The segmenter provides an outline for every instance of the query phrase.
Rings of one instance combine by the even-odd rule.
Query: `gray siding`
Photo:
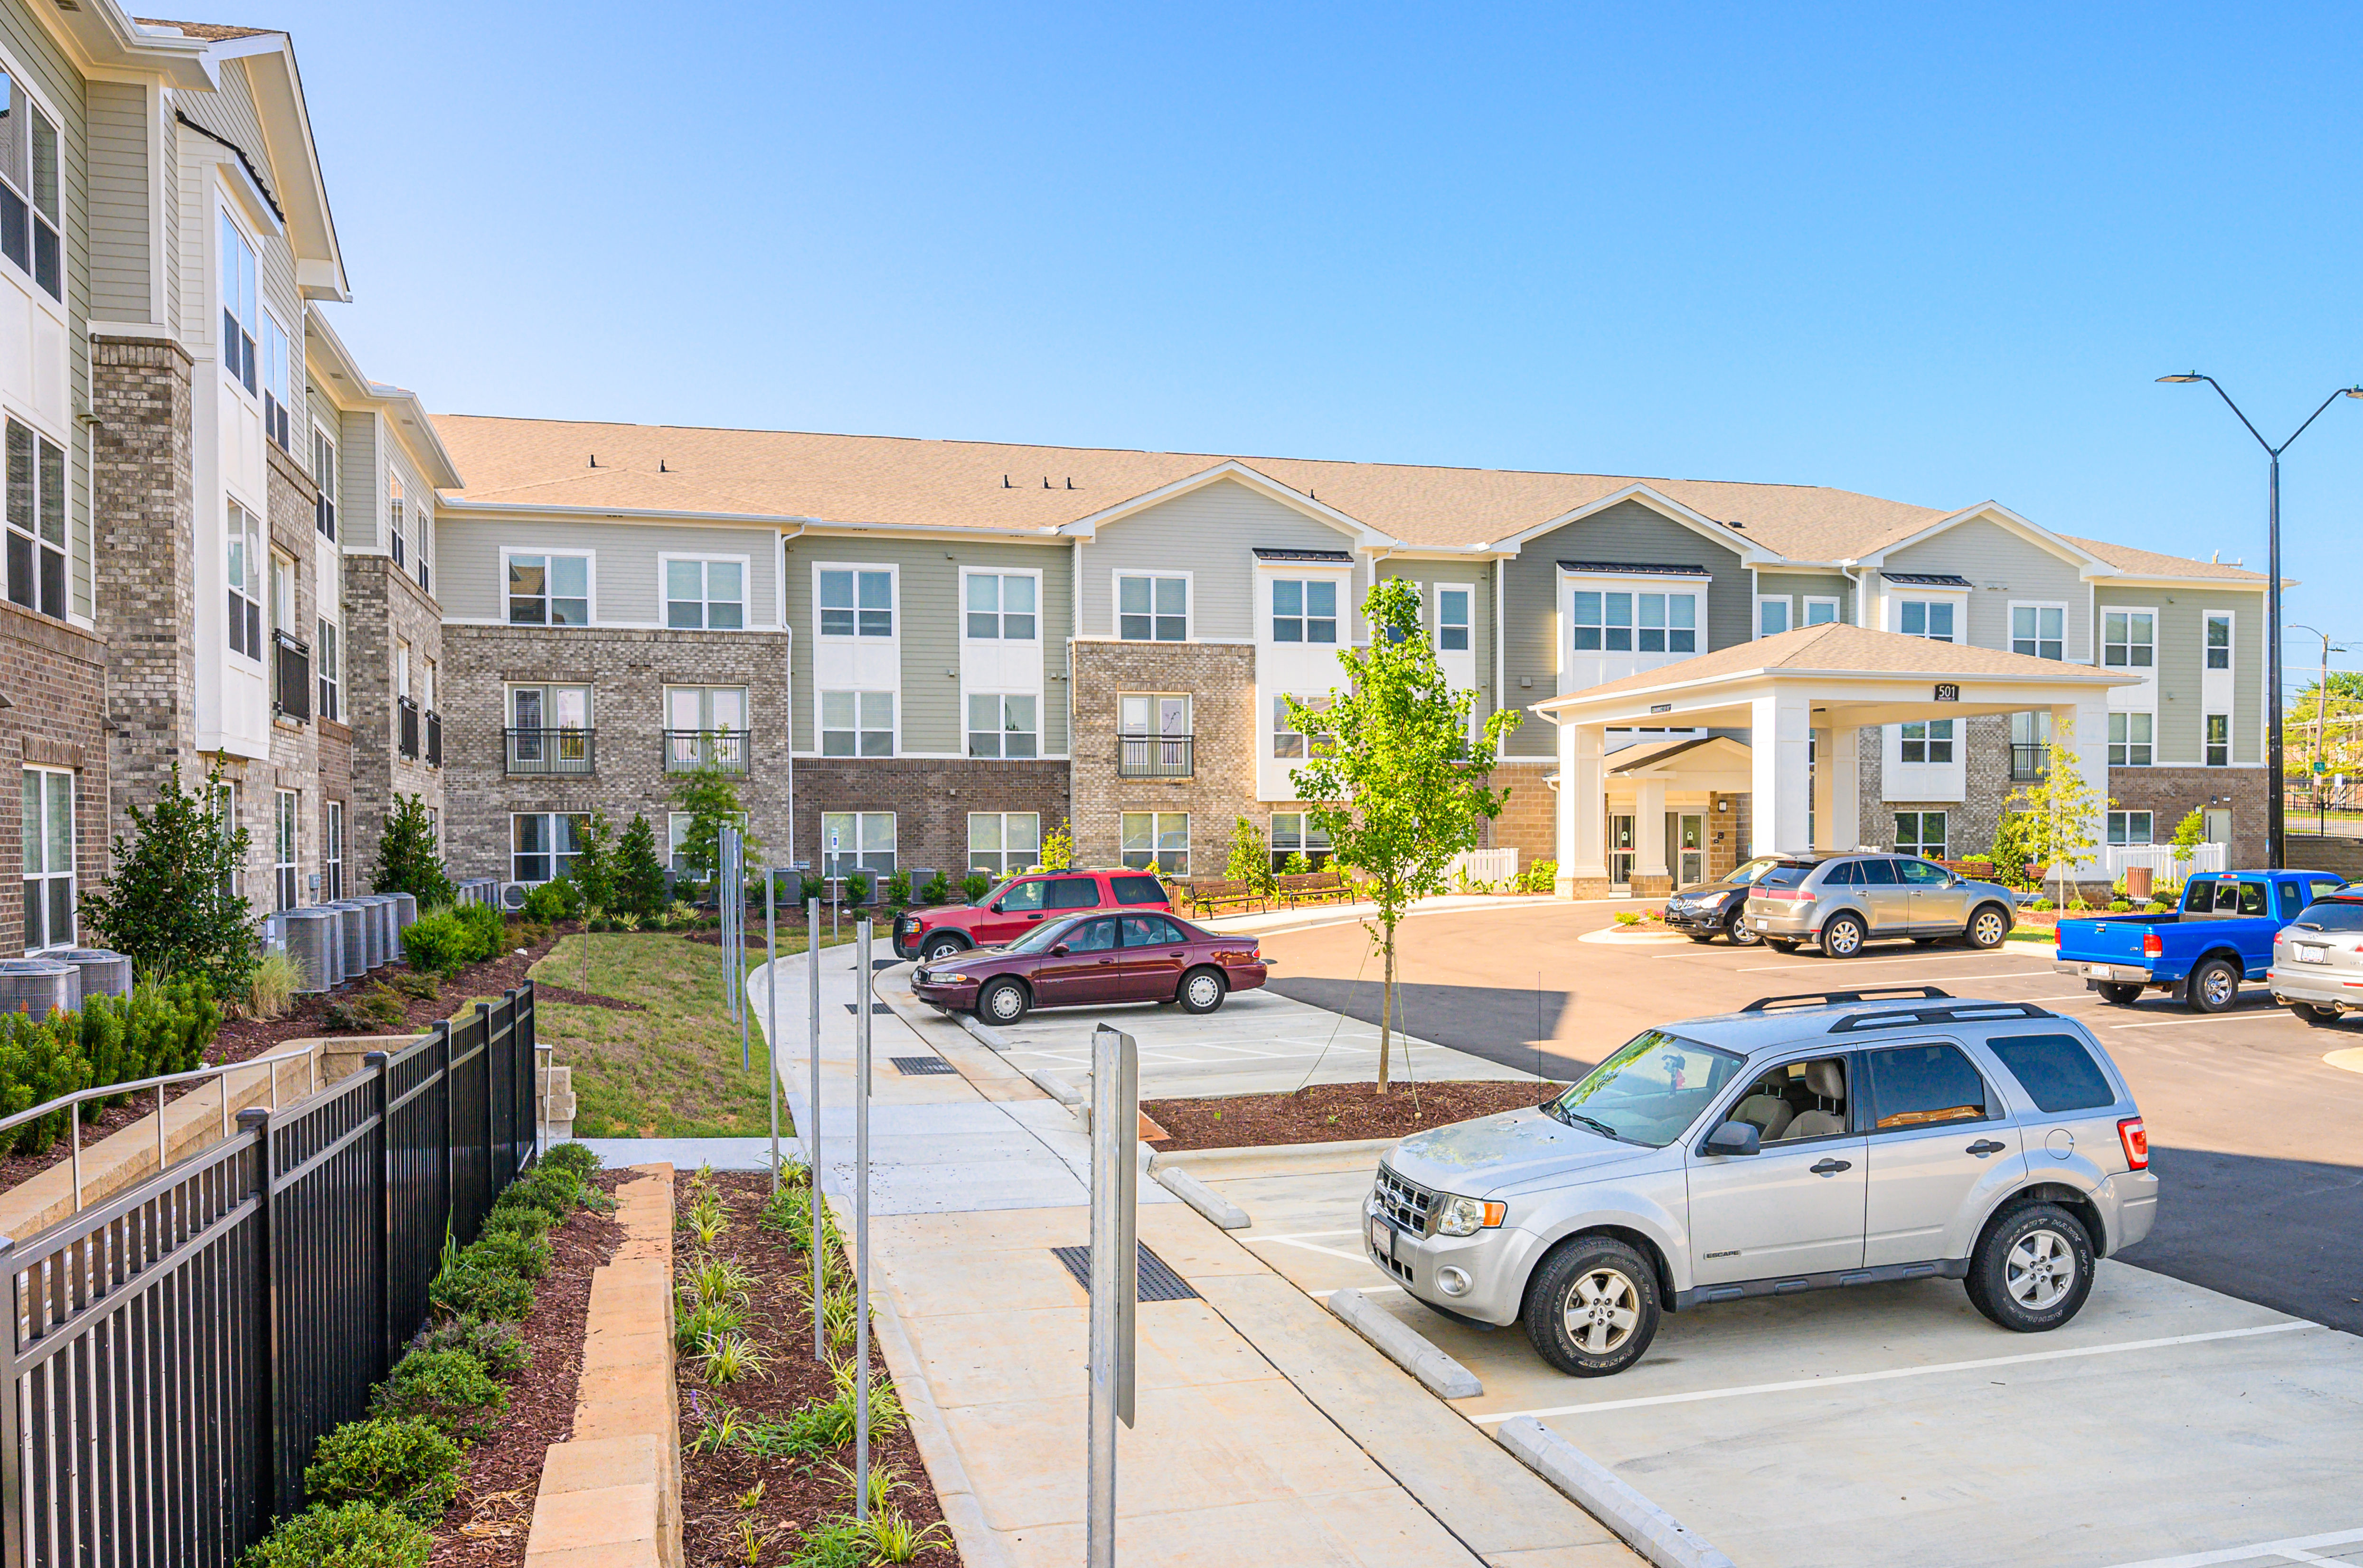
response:
[[[1784,572],[1758,569],[1757,593],[1759,598],[1786,597],[1790,602],[1790,624],[1793,627],[1803,625],[1803,601],[1809,598],[1837,598],[1841,621],[1853,624],[1857,619],[1854,585],[1844,574]]]
[[[774,622],[773,532],[771,528],[724,524],[695,526],[575,520],[530,521],[438,513],[436,596],[449,619],[505,622],[507,609],[500,563],[503,547],[588,551],[594,553],[594,619],[600,624],[656,626],[664,620],[659,564],[660,555],[748,557],[747,618],[750,627],[766,627]],[[406,459],[397,455],[392,464],[413,484]]]
[[[1112,576],[1118,570],[1190,571],[1193,575],[1193,633],[1199,639],[1250,640],[1255,635],[1252,584],[1258,547],[1329,550],[1353,549],[1357,541],[1342,532],[1227,478],[1109,525],[1082,550],[1080,634],[1086,636],[1112,636]],[[1360,639],[1359,601],[1369,582],[1367,563],[1358,558],[1352,576],[1355,617],[1350,637]]]
[[[435,491],[405,447],[398,433],[382,414],[376,426],[383,437],[382,450],[385,466],[402,479],[405,497],[404,530],[405,534],[404,569],[416,580],[419,556],[418,508],[423,502],[432,513],[437,507]],[[434,591],[439,602],[444,585],[440,578],[438,547],[432,529],[428,530],[426,548]]]
[[[1957,574],[1969,580],[1966,638],[1973,646],[1999,649],[2010,648],[2009,605],[2014,602],[2064,602],[2068,607],[2068,645],[2070,659],[2087,659],[2092,643],[2088,592],[2077,564],[2051,553],[1996,523],[1973,519],[1929,540],[1889,554],[1880,564],[1886,571]],[[1884,592],[1909,594],[1909,588],[1885,583]]]
[[[164,322],[176,324],[181,321],[182,286],[180,267],[171,264],[170,250],[181,230],[182,190],[179,177],[181,127],[169,113],[160,109],[163,168],[150,174],[161,182],[161,232],[150,243],[164,247],[169,254],[163,271],[165,303]]]
[[[126,322],[151,321],[150,291],[154,239],[150,227],[150,181],[147,90],[139,84],[101,82],[90,83],[89,151],[91,170],[90,243],[93,313],[100,318]]]
[[[2203,761],[2203,654],[2205,618],[2210,612],[2234,614],[2233,690],[2233,761],[2257,763],[2263,756],[2264,596],[2262,592],[2194,589],[2187,586],[2131,587],[2103,584],[2097,594],[2099,612],[2115,608],[2153,609],[2158,613],[2156,757],[2159,764],[2198,765]],[[2294,703],[2285,716],[2292,748],[2304,729]],[[2311,682],[2313,672],[2299,663],[2289,667],[2301,683]]]
[[[269,149],[253,102],[246,61],[233,60],[223,64],[218,92],[178,94],[174,103],[190,119],[236,144],[264,174],[266,188],[272,187]],[[284,238],[262,236],[258,253],[259,285],[262,300],[289,336],[291,354],[301,355],[303,302],[297,287],[292,249]],[[183,296],[194,305],[217,297],[210,285],[199,282],[208,277],[205,261],[211,246],[213,219],[210,203],[200,203],[183,229],[182,261],[191,286]],[[213,344],[218,333],[217,313],[208,308],[198,311],[191,341]],[[203,138],[199,146],[183,141],[183,150],[206,159],[214,152],[228,153]],[[308,416],[302,407],[291,411],[297,423]],[[290,392],[301,401],[299,376]],[[202,193],[207,186],[201,181],[192,188]]]
[[[1560,559],[1694,565],[1711,571],[1703,653],[1747,640],[1751,634],[1751,580],[1736,551],[1636,501],[1627,501],[1527,542],[1504,569],[1503,612],[1508,635],[1503,654],[1508,701],[1525,706],[1555,695],[1558,563]],[[1530,718],[1505,744],[1506,756],[1542,757],[1553,756],[1552,726]]]
[[[338,434],[339,539],[347,549],[383,548],[382,516],[382,488],[377,458],[379,420],[372,412],[350,413],[332,410],[328,420]]]
[[[1392,559],[1381,562],[1377,572],[1380,579],[1403,578],[1420,584],[1424,603],[1432,606],[1437,585],[1471,588],[1471,644],[1476,658],[1479,701],[1475,713],[1481,719],[1493,712],[1497,703],[1493,669],[1493,563],[1490,560],[1466,562]]]

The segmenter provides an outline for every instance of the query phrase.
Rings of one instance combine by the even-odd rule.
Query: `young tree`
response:
[[[176,762],[150,808],[129,807],[133,839],[114,838],[115,874],[103,885],[84,890],[79,906],[85,924],[116,950],[129,955],[143,977],[161,981],[183,973],[200,976],[216,998],[243,994],[260,960],[248,900],[234,890],[250,845],[250,834],[224,818],[216,807],[221,775],[215,769],[202,790],[183,790]]]
[[[395,795],[395,810],[379,840],[377,870],[372,886],[376,893],[409,892],[415,896],[422,911],[455,902],[457,895],[436,847],[434,824],[419,794]]]
[[[2178,824],[2171,841],[2179,860],[2189,860],[2197,847],[2205,841],[2206,826],[2203,812],[2193,808]]]
[[[1307,815],[1333,844],[1335,859],[1356,867],[1379,910],[1375,924],[1367,927],[1384,961],[1378,1090],[1389,1086],[1392,1023],[1395,1009],[1396,928],[1412,900],[1446,891],[1445,873],[1453,856],[1476,846],[1481,821],[1499,816],[1509,792],[1488,785],[1501,737],[1520,722],[1515,709],[1493,712],[1472,739],[1470,722],[1474,693],[1451,688],[1421,623],[1421,599],[1414,583],[1395,578],[1374,585],[1363,605],[1372,641],[1367,649],[1342,648],[1337,657],[1348,679],[1320,709],[1285,698],[1292,727],[1307,737],[1308,762],[1292,773],[1299,799],[1314,803]]]
[[[570,878],[586,907],[605,911],[614,907],[616,895],[616,845],[612,826],[603,812],[594,812],[579,839],[576,859]]]
[[[1274,889],[1275,883],[1268,843],[1262,832],[1248,818],[1239,815],[1236,820],[1226,872],[1226,879],[1244,882],[1260,893],[1268,895]]]
[[[630,825],[622,833],[616,855],[615,895],[616,910],[643,917],[662,911],[666,902],[666,886],[663,866],[657,851],[654,832],[645,815],[636,814]]]
[[[1074,854],[1071,822],[1063,822],[1059,828],[1044,836],[1039,852],[1041,868],[1046,871],[1059,871],[1073,868]]]
[[[2072,724],[2057,724],[2050,743],[2047,776],[2039,782],[2025,786],[2005,801],[2005,810],[2014,806],[2020,813],[2022,832],[2030,857],[2047,869],[2060,871],[2062,885],[2059,904],[2066,906],[2065,879],[2071,868],[2087,861],[2100,845],[2094,828],[2101,813],[2115,803],[2094,790],[2082,777],[2070,745]]]
[[[726,823],[745,830],[747,814],[738,793],[737,774],[712,767],[700,767],[677,775],[675,801],[691,817],[680,852],[685,868],[703,878],[711,878],[718,870],[720,859],[719,832]],[[749,856],[760,852],[761,843],[749,832],[743,842]]]

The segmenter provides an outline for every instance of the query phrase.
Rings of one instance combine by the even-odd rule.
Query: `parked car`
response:
[[[1076,870],[1036,873],[1015,878],[994,889],[982,904],[960,904],[908,910],[894,922],[892,939],[895,954],[905,958],[940,959],[960,951],[1010,943],[1065,913],[1100,908],[1171,909],[1165,885],[1152,873],[1123,870]]]
[[[2062,918],[2057,925],[2055,967],[2081,978],[2109,1004],[2130,1005],[2148,988],[2169,989],[2176,999],[2201,1012],[2220,1012],[2235,1005],[2242,983],[2265,978],[2273,962],[2277,937],[2318,895],[2342,886],[2343,879],[2330,873],[2309,871],[2230,871],[2195,875],[2186,882],[2180,906],[2173,911]]]
[[[1967,878],[1930,861],[1909,856],[1850,853],[1781,857],[1748,887],[1744,918],[1749,929],[1778,952],[1792,952],[1803,943],[1814,941],[1827,958],[1853,958],[1868,942],[1903,938],[1926,944],[1949,937],[1964,937],[1973,947],[1999,947],[2014,923],[2015,901],[2010,889],[1998,884]]]
[[[1006,946],[923,960],[912,977],[914,994],[937,1007],[970,1010],[994,1026],[1015,1023],[1034,1008],[1152,1001],[1176,1002],[1192,1014],[1213,1013],[1230,991],[1263,986],[1270,966],[1254,937],[1215,934],[1169,913],[1146,909],[1055,919]]]
[[[1678,890],[1669,897],[1661,913],[1664,922],[1700,943],[1711,942],[1719,933],[1737,946],[1752,946],[1763,940],[1743,919],[1748,890],[1757,879],[1783,861],[1781,856],[1761,856],[1744,862],[1720,879]]]
[[[2276,1001],[2289,1007],[2309,1024],[2334,1025],[2348,1011],[2363,1010],[2363,887],[2355,887],[2324,896],[2321,889],[2292,923],[2277,933],[2267,982]]]
[[[1885,1281],[1959,1278],[1977,1309],[2004,1330],[2041,1332],[2070,1320],[2088,1298],[2097,1260],[2141,1241],[2155,1221],[2158,1190],[2140,1112],[2123,1077],[2089,1030],[2035,1003],[1958,999],[1925,985],[1761,999],[1738,1012],[1644,1030],[1575,1086],[1535,1110],[1489,1116],[1408,1137],[1384,1154],[1364,1215],[1367,1253],[1412,1297],[1444,1315],[1485,1328],[1520,1322],[1542,1359],[1571,1376],[1608,1375],[1631,1366],[1646,1353],[1664,1314],[1727,1300]]]

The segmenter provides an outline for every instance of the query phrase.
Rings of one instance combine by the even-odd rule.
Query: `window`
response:
[[[1124,640],[1188,641],[1189,579],[1177,576],[1120,576],[1117,580],[1117,635]]]
[[[328,801],[326,806],[323,853],[323,902],[336,902],[345,898],[344,864],[345,809],[341,801]]]
[[[1834,597],[1809,597],[1804,600],[1804,624],[1808,627],[1836,623],[1839,619],[1839,601]]]
[[[1947,642],[1956,640],[1956,602],[1950,600],[1907,599],[1898,601],[1898,629],[1902,635]]]
[[[1272,580],[1272,640],[1276,643],[1335,644],[1337,640],[1337,582],[1332,578],[1278,579]]]
[[[893,573],[884,570],[831,569],[819,572],[820,635],[825,637],[890,637],[894,636]]]
[[[257,274],[255,251],[227,211],[220,214],[220,270],[223,326],[222,362],[227,372],[250,393],[260,391],[257,342],[261,314],[257,301]]]
[[[667,863],[675,872],[692,872],[701,869],[691,866],[687,856],[687,842],[695,819],[694,813],[676,812],[668,814]],[[728,820],[743,833],[747,824],[747,814],[744,811],[728,814]],[[718,853],[718,845],[708,845],[710,852]]]
[[[2154,614],[2149,612],[2109,611],[2103,616],[2103,665],[2112,668],[2147,668],[2155,667]]]
[[[896,817],[893,812],[824,812],[822,822],[822,843],[825,858],[825,876],[838,878],[854,871],[890,876],[896,868]]]
[[[61,620],[66,615],[66,462],[64,449],[12,418],[6,423],[6,591],[11,602]]]
[[[506,559],[509,624],[540,625],[589,625],[591,557],[580,555],[512,554]]]
[[[1758,636],[1770,636],[1783,633],[1790,629],[1792,608],[1791,601],[1785,597],[1774,598],[1759,598],[1757,602]]]
[[[1160,694],[1133,693],[1119,695],[1120,733],[1125,735],[1187,736],[1192,734],[1192,698],[1186,694]]]
[[[1925,856],[1935,861],[1949,858],[1947,851],[1948,812],[1901,812],[1897,813],[1894,846],[1900,855]],[[1906,863],[1905,869],[1908,875],[1912,863]]]
[[[60,191],[60,138],[56,126],[9,75],[0,72],[0,249],[54,299],[62,299]]]
[[[1471,591],[1465,588],[1440,588],[1437,591],[1437,633],[1439,651],[1463,652],[1471,650]]]
[[[1946,719],[1905,723],[1900,726],[1900,761],[1908,764],[1950,764],[1954,759],[1954,720]]]
[[[316,530],[330,541],[337,540],[337,453],[335,444],[323,429],[315,426],[313,431],[311,473],[319,492],[316,504]]]
[[[1033,695],[971,693],[967,699],[968,721],[968,755],[971,757],[1034,758],[1038,755],[1037,697]]]
[[[431,711],[437,707],[437,681],[438,668],[437,660],[426,657],[422,662],[422,678],[419,691],[421,706]]]
[[[966,607],[965,634],[970,639],[1031,641],[1037,639],[1037,580],[1032,575],[971,572],[966,577]]]
[[[2064,659],[2064,638],[2065,607],[2057,605],[2012,605],[2012,650],[2021,655],[2054,660]]]
[[[1173,876],[1188,876],[1190,867],[1190,815],[1183,812],[1126,812],[1121,813],[1122,865],[1130,869],[1154,869]]]
[[[1988,1046],[2047,1116],[2113,1105],[2116,1095],[2083,1044],[2072,1035],[2058,1033],[1989,1038]]]
[[[1315,825],[1309,812],[1274,812],[1270,841],[1272,867],[1275,872],[1287,871],[1289,859],[1302,854],[1307,869],[1318,870],[1326,865],[1333,849],[1329,835]]]
[[[221,782],[215,787],[213,801],[214,814],[218,822],[226,823],[233,832],[239,827],[236,786],[233,782]],[[240,864],[225,876],[218,889],[220,898],[227,900],[242,895],[244,885],[243,867]]]
[[[1148,913],[1124,917],[1117,921],[1124,947],[1144,947],[1180,944],[1190,939],[1173,921],[1160,914]]]
[[[270,553],[270,587],[271,629],[294,639],[295,630],[294,624],[295,610],[294,580],[295,566],[293,560],[274,550]]]
[[[2047,711],[2020,711],[2010,715],[2011,780],[2017,783],[2036,781],[2048,775],[2051,716]]]
[[[2233,615],[2226,613],[2208,613],[2205,622],[2205,668],[2211,670],[2227,670],[2231,669]]]
[[[276,910],[283,911],[294,908],[301,902],[298,882],[298,815],[301,797],[298,791],[282,790],[274,791],[274,861]]]
[[[1037,862],[1041,839],[1038,813],[970,813],[968,819],[968,867],[1000,877],[1015,873]]]
[[[664,689],[667,768],[673,770],[709,767],[742,772],[747,767],[748,694],[745,687],[702,687],[678,686]]]
[[[416,549],[416,577],[421,588],[431,591],[432,586],[429,550],[432,535],[432,516],[427,501],[421,499],[412,509],[413,514],[412,528]]]
[[[393,692],[398,700],[411,696],[411,663],[412,645],[405,639],[397,638],[394,646],[392,673]]]
[[[2209,713],[2204,717],[2204,766],[2218,767],[2229,766],[2229,735],[2230,715],[2222,713]]]
[[[1572,594],[1573,646],[1578,651],[1688,653],[1696,652],[1696,594],[1689,593],[1633,592],[1579,590]]]
[[[895,693],[889,691],[840,691],[821,693],[821,754],[826,756],[893,756]]]
[[[22,818],[24,951],[29,953],[75,944],[75,873],[72,772],[26,767],[22,777]]]
[[[2110,767],[2147,767],[2153,764],[2153,714],[2113,712],[2109,716],[2109,740],[2108,761]]]
[[[227,504],[227,568],[228,644],[232,651],[257,660],[262,659],[262,602],[266,564],[259,520],[233,501]]]
[[[509,772],[585,771],[590,761],[593,689],[587,685],[538,685],[510,688]]]
[[[513,814],[512,880],[537,884],[569,876],[574,868],[589,823],[588,814],[555,812]]]
[[[1134,905],[1163,901],[1168,897],[1162,884],[1153,876],[1119,876],[1110,877],[1109,885],[1116,904]]]
[[[1982,1077],[1958,1047],[1942,1043],[1908,1045],[1866,1053],[1865,1061],[1869,1069],[1872,1127],[1876,1131],[1893,1131],[1940,1123],[1985,1120],[1989,1092]]]
[[[386,479],[388,500],[388,544],[391,556],[396,565],[405,565],[406,549],[405,487],[399,475],[389,470]],[[515,569],[512,562],[512,587],[514,591]],[[511,619],[515,619],[514,592]]]
[[[2112,811],[2107,813],[2107,828],[2108,843],[2113,845],[2146,845],[2153,843],[2153,813],[2147,811]]]
[[[265,436],[283,450],[290,450],[292,442],[289,392],[290,377],[289,337],[267,309],[261,312],[263,413]]]
[[[736,560],[673,559],[665,561],[667,627],[680,629],[740,629],[744,627],[744,564]]]

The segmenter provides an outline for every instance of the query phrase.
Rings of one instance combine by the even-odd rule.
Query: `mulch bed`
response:
[[[1484,1115],[1534,1107],[1566,1086],[1533,1081],[1447,1081],[1412,1084],[1398,1081],[1381,1097],[1371,1083],[1316,1085],[1291,1093],[1145,1101],[1141,1109],[1169,1134],[1159,1149],[1175,1151],[1395,1138]]]
[[[685,1353],[679,1362],[683,1477],[683,1548],[688,1568],[712,1568],[748,1562],[740,1521],[751,1518],[760,1531],[782,1530],[760,1554],[761,1563],[784,1562],[795,1555],[800,1530],[851,1512],[851,1487],[833,1467],[853,1468],[853,1447],[804,1458],[764,1458],[732,1447],[715,1453],[692,1453],[688,1446],[713,1413],[733,1407],[752,1421],[782,1421],[805,1405],[828,1401],[835,1394],[828,1368],[813,1360],[813,1327],[809,1306],[810,1258],[785,1232],[755,1222],[770,1192],[770,1176],[758,1173],[716,1173],[710,1179],[732,1221],[713,1251],[743,1263],[754,1277],[745,1331],[766,1357],[763,1372],[718,1389],[701,1385],[696,1357]],[[913,1438],[906,1429],[872,1437],[870,1451],[872,1468],[892,1467],[905,1483],[891,1504],[920,1527],[941,1520],[941,1508]],[[912,1560],[929,1568],[956,1568],[961,1558],[947,1538]],[[676,1276],[696,1252],[694,1237],[685,1231],[676,1235]],[[692,1200],[691,1172],[676,1176],[676,1204],[684,1212]],[[871,1350],[873,1377],[884,1369],[873,1332]],[[760,1482],[760,1502],[750,1510],[740,1504]]]
[[[533,1354],[530,1365],[508,1382],[509,1404],[495,1432],[471,1451],[460,1492],[438,1529],[430,1562],[434,1568],[521,1568],[546,1449],[571,1439],[581,1371],[592,1272],[610,1260],[625,1233],[612,1216],[584,1208],[551,1235],[555,1255],[549,1272],[535,1285],[535,1307],[520,1327]],[[611,1196],[628,1177],[621,1171],[601,1171],[592,1179]]]

